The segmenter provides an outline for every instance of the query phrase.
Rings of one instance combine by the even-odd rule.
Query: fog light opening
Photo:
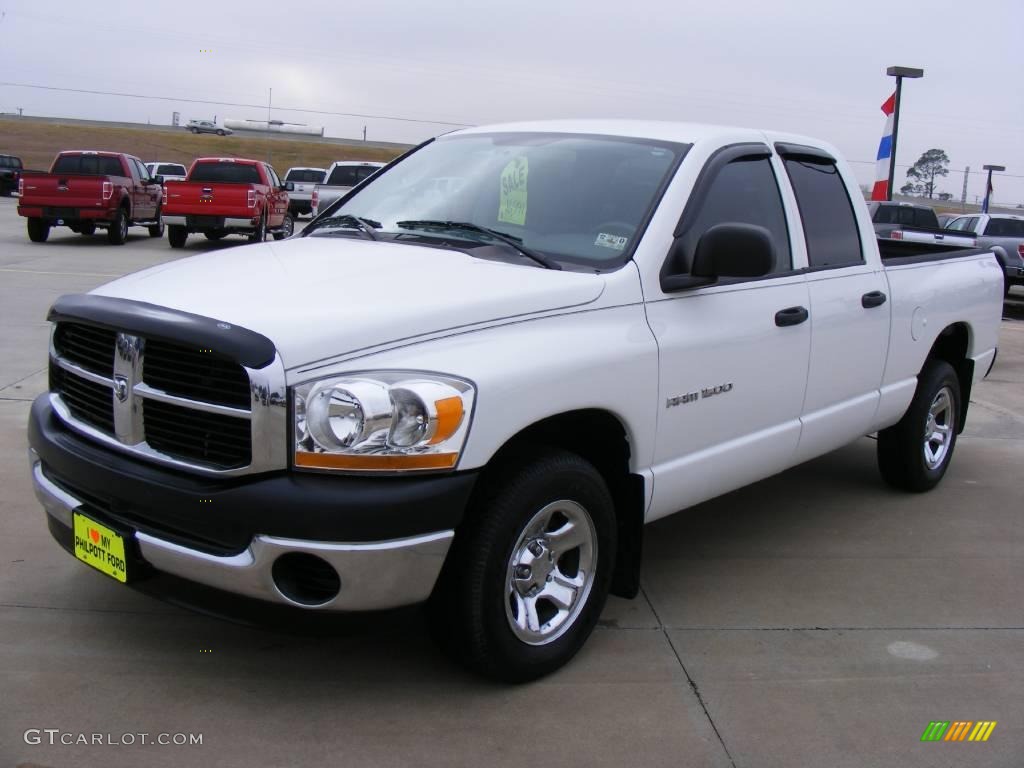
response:
[[[339,575],[331,565],[320,557],[305,552],[291,552],[282,555],[276,559],[272,567],[272,578],[277,589],[289,600],[307,606],[317,606],[326,604],[335,598],[340,591],[341,583]]]

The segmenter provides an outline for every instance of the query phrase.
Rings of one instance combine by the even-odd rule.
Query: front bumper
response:
[[[66,548],[71,548],[73,512],[77,511],[121,531],[138,562],[134,570],[144,582],[148,573],[166,574],[235,594],[279,604],[328,611],[384,610],[424,601],[432,591],[476,479],[468,473],[432,478],[367,478],[271,473],[217,482],[155,467],[110,452],[79,437],[58,421],[44,395],[33,404],[29,427],[30,461],[35,493],[47,513],[51,533]],[[332,568],[341,586],[329,599],[308,600],[274,569],[283,555],[314,556]]]

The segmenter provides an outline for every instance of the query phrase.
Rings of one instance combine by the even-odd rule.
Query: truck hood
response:
[[[548,270],[525,263],[506,263],[476,258],[462,252],[414,245],[328,237],[314,237],[226,249],[164,264],[124,277],[93,290],[94,294],[145,302],[225,321],[262,333],[273,341],[288,369],[315,361],[472,325],[583,305],[594,301],[602,294],[604,280],[599,274]]]

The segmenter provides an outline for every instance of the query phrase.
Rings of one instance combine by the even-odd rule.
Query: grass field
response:
[[[0,118],[0,153],[19,156],[27,169],[47,170],[58,151],[73,149],[107,150],[132,154],[147,162],[154,160],[180,162],[187,166],[194,158],[204,156],[231,157],[248,157],[270,161],[280,175],[293,166],[326,167],[337,160],[363,160],[388,161],[400,154],[401,150],[366,147],[315,141],[227,137],[212,135],[193,135],[183,129],[178,133],[116,127],[62,125],[14,118]]]

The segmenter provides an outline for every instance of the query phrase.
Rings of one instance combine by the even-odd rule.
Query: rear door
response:
[[[698,240],[713,225],[729,222],[759,225],[769,230],[777,250],[773,272],[759,279],[721,279],[714,285],[669,294],[652,285],[645,288],[648,320],[659,347],[659,399],[651,520],[787,468],[798,443],[811,336],[806,314],[809,301],[804,274],[793,261],[790,226],[776,177],[782,171],[766,144],[744,143],[724,147],[710,157],[697,180],[674,233],[682,249],[669,271],[684,274],[690,267]]]
[[[808,266],[807,285],[810,300],[811,332],[810,364],[801,419],[802,429],[797,458],[800,462],[845,444],[867,432],[874,419],[887,354],[891,303],[887,294],[888,285],[880,263],[868,264],[852,202],[859,190],[850,187],[831,156],[817,149],[778,144],[778,148],[800,211]]]
[[[134,216],[136,220],[151,220],[155,218],[162,190],[160,186],[153,183],[150,172],[144,164],[136,158],[129,158],[130,163],[137,169],[138,177],[138,183],[137,201]]]
[[[276,228],[281,226],[288,207],[288,200],[287,193],[281,189],[282,183],[273,168],[268,163],[265,167],[270,188],[268,192],[268,227]]]

